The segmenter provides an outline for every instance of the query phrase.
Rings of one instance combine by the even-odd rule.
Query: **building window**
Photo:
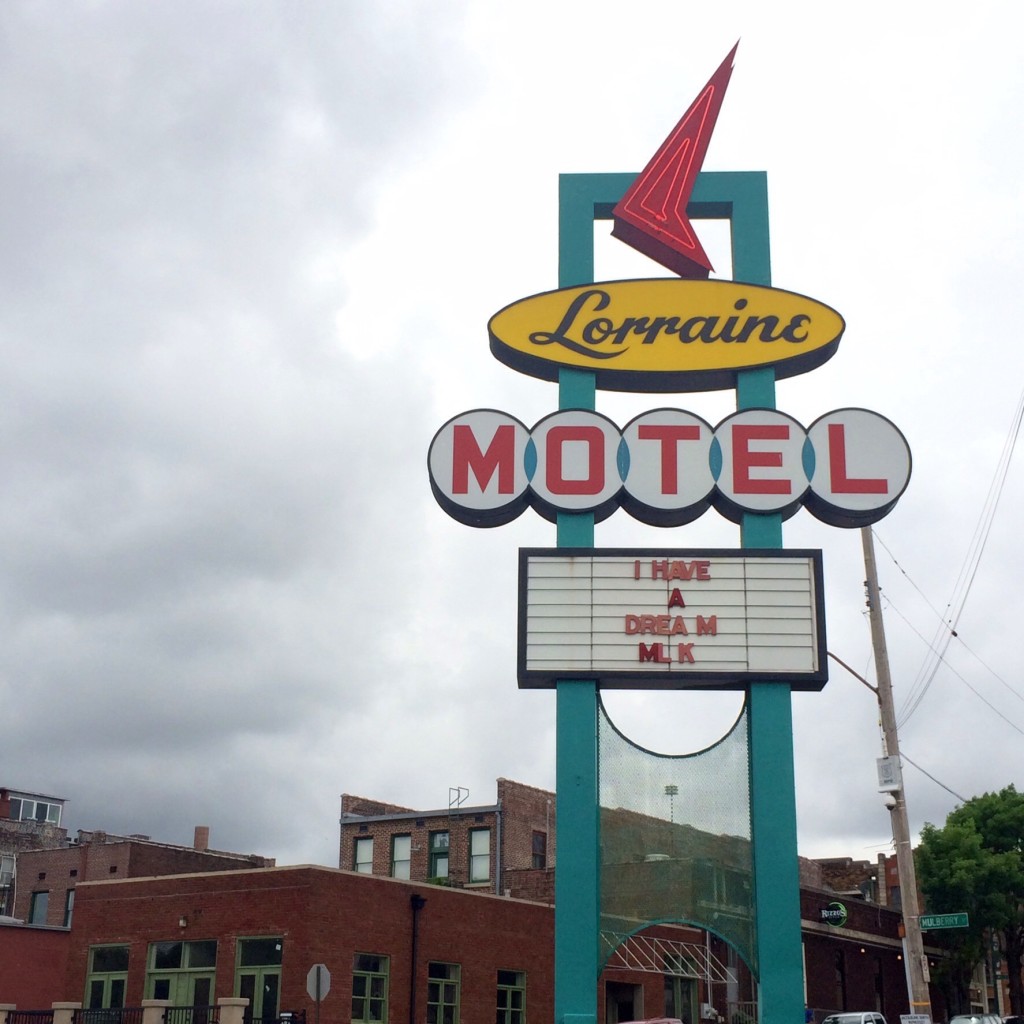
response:
[[[351,1019],[354,1024],[376,1024],[387,1020],[387,1009],[389,958],[384,956],[356,953],[353,959],[353,973]]]
[[[429,962],[428,967],[427,1008],[426,1024],[459,1024],[460,965],[435,962]]]
[[[531,866],[535,869],[543,869],[547,867],[547,858],[546,854],[547,840],[547,833],[533,830],[532,835],[532,855]]]
[[[124,1006],[129,962],[129,947],[125,945],[91,947],[89,955],[89,971],[86,981],[86,989],[84,1003],[85,1008],[90,1009],[120,1008]]]
[[[40,801],[24,798],[12,798],[10,802],[10,819],[16,821],[25,821],[59,826],[61,814],[61,805],[44,801]]]
[[[411,835],[397,835],[392,838],[391,876],[400,879],[410,879],[411,852]]]
[[[235,984],[235,995],[250,1000],[243,1012],[243,1019],[248,1024],[254,1019],[277,1017],[279,1012],[280,979],[283,954],[283,938],[271,937],[239,939],[237,944]]]
[[[723,867],[709,860],[696,860],[694,864],[694,885],[697,895],[698,905],[725,908],[734,913],[746,915],[750,914],[751,898],[751,889],[749,873],[727,867]]]
[[[431,878],[447,879],[449,874],[449,834],[446,830],[442,832],[431,832],[430,837],[430,859],[429,874]]]
[[[46,924],[48,911],[48,905],[49,891],[38,891],[32,893],[30,901],[29,923],[34,924]]]
[[[217,940],[178,941],[168,940],[150,943],[146,987],[148,998],[169,1000],[175,1005],[206,1007],[213,1005],[213,994],[217,949]]]
[[[690,1020],[697,1020],[697,987],[700,970],[696,962],[685,953],[672,952],[665,954],[663,962],[665,974],[664,981],[664,1016]]]
[[[355,840],[354,849],[354,871],[361,873],[372,874],[373,866],[373,837],[360,837]]]
[[[64,927],[71,927],[75,895],[75,888],[67,889],[65,900],[65,905],[63,923]]]
[[[13,855],[3,853],[0,857],[0,915],[13,915],[13,885],[15,866],[15,859]]]
[[[496,1024],[525,1024],[526,1017],[525,1012],[525,973],[520,971],[498,970],[497,975],[497,1005]]]
[[[283,942],[281,938],[275,937],[268,938],[242,939],[239,943],[239,966],[243,967],[258,966],[281,965],[283,957]]]
[[[490,829],[475,829],[470,831],[469,882],[485,882],[490,880]]]

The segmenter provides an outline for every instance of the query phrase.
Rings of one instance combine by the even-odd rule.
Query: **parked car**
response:
[[[1002,1018],[994,1014],[962,1014],[953,1016],[950,1020],[949,1024],[1003,1024]]]
[[[860,1012],[844,1012],[832,1014],[825,1018],[823,1024],[886,1024],[884,1016],[876,1011],[864,1011]]]

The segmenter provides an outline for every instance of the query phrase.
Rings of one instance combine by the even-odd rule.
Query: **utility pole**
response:
[[[895,802],[890,811],[900,887],[905,939],[906,972],[911,1013],[931,1015],[928,963],[924,953],[916,877],[906,803],[900,766],[899,787],[892,795]],[[892,685],[885,636],[871,526],[861,528],[866,578],[867,599],[878,686],[877,691],[884,742],[884,755],[893,759],[899,767],[899,746],[892,695]]]

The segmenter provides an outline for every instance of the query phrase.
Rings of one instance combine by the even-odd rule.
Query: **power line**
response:
[[[904,725],[918,708],[932,683],[956,630],[980,564],[1004,487],[1006,478],[1024,417],[1024,392],[1022,390],[996,470],[950,599],[946,607],[948,615],[937,629],[933,642],[928,645],[928,652],[906,699],[898,724]]]
[[[902,750],[900,753],[901,758],[907,761],[934,782],[953,796],[957,798],[961,803],[967,803],[966,799],[954,791],[928,772],[914,761]]]
[[[989,708],[1018,732],[1024,732],[997,709],[968,682],[964,676],[951,665],[944,655],[933,651],[946,668],[986,704]],[[969,648],[957,634],[956,638],[964,648],[976,658],[997,680],[1020,700],[1024,703],[1024,696],[1016,690],[996,673]],[[927,645],[928,641],[924,637],[892,601],[887,597],[887,608],[899,615],[910,629]]]

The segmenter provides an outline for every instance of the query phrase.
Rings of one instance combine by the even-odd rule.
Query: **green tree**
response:
[[[925,824],[916,857],[918,881],[931,913],[968,912],[970,927],[953,933],[932,933],[931,938],[941,937],[951,956],[939,969],[936,980],[943,988],[952,1005],[966,1011],[967,988],[974,968],[985,954],[985,932],[998,933],[1007,967],[1012,1013],[1024,1014],[1021,968],[1024,955],[1024,796],[1011,785],[997,793],[987,793],[965,802],[950,813],[943,828]]]

